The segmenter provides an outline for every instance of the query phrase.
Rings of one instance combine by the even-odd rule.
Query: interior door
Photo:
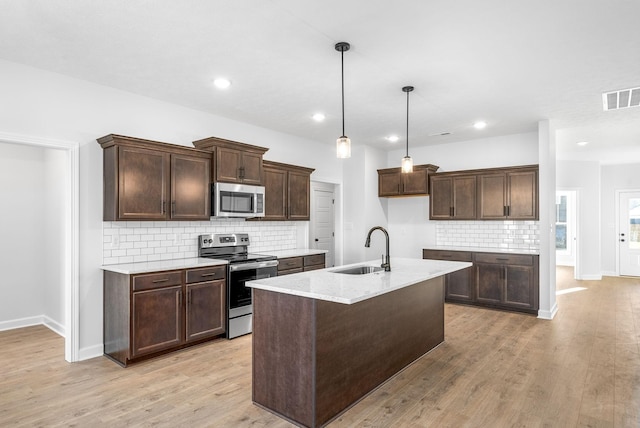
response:
[[[313,188],[313,209],[311,217],[311,247],[317,249],[327,250],[325,266],[330,267],[334,266],[334,250],[335,246],[334,239],[334,191],[321,188]]]
[[[640,276],[640,191],[634,191],[630,192],[619,192],[619,234],[618,238],[619,250],[619,271],[620,275],[631,276]]]

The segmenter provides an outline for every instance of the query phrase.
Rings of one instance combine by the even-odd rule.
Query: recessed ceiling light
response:
[[[321,113],[317,113],[312,116],[312,118],[317,122],[321,122],[325,120],[325,115]]]
[[[219,89],[227,89],[231,84],[231,83],[228,79],[224,78],[218,78],[213,81],[214,85]]]
[[[585,141],[582,141],[575,143],[579,146],[585,146],[589,144],[589,142]]]
[[[391,135],[387,137],[384,137],[389,141],[393,143],[399,141],[399,137],[396,135]]]
[[[487,125],[487,123],[483,121],[478,121],[473,124],[474,128],[479,129],[484,129]]]

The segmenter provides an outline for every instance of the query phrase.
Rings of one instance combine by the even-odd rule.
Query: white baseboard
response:
[[[538,313],[538,318],[542,319],[551,320],[554,318],[558,311],[558,307],[556,302],[554,305],[549,311],[543,310],[539,310]]]
[[[103,344],[98,344],[89,347],[81,348],[79,351],[79,357],[78,361],[81,361],[90,359],[103,356],[104,354],[104,349]]]
[[[0,331],[17,329],[37,325],[43,325],[62,337],[65,338],[65,327],[56,321],[45,315],[38,315],[40,316],[28,317],[0,322]]]
[[[602,275],[600,274],[597,274],[593,275],[582,275],[579,277],[575,279],[579,280],[602,280]]]
[[[44,316],[40,315],[40,316],[29,317],[11,320],[4,321],[0,322],[0,331],[10,330],[15,329],[37,325],[44,324]]]
[[[602,274],[602,276],[614,277],[618,277],[619,275],[614,271],[603,271]]]

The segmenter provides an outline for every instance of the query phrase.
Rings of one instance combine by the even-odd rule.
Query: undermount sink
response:
[[[355,275],[362,275],[376,272],[383,271],[383,267],[364,265],[360,265],[362,266],[357,266],[341,269],[330,271],[336,273]]]

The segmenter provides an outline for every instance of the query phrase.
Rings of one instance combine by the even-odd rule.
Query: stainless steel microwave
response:
[[[212,183],[211,208],[211,212],[213,216],[220,217],[264,217],[265,213],[265,187],[230,183]]]

